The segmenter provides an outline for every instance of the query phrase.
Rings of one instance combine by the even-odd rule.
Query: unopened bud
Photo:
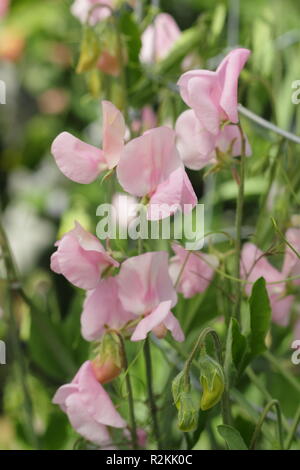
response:
[[[185,391],[184,380],[184,371],[181,371],[174,379],[172,383],[172,393],[175,406],[179,409],[180,401],[180,395]]]
[[[224,391],[225,382],[224,375],[222,368],[219,363],[212,358],[206,354],[200,357],[200,361],[199,363],[201,372],[200,373],[200,382],[203,389],[201,398],[200,405],[201,410],[207,410],[211,408],[217,404],[220,400]]]
[[[123,364],[123,359],[122,350],[120,342],[120,338],[114,333],[106,333],[103,338],[96,358],[92,361],[93,367],[96,377],[99,382],[103,384],[111,381],[115,378],[121,373]]]
[[[100,46],[98,38],[96,34],[92,28],[87,27],[84,31],[83,40],[82,38],[81,46],[80,55],[77,67],[76,68],[76,72],[79,73],[85,72],[94,68],[97,64],[100,53]]]
[[[197,428],[198,418],[198,410],[195,404],[192,396],[190,392],[184,392],[180,394],[179,402],[178,423],[179,429],[184,432],[188,432],[193,431]]]

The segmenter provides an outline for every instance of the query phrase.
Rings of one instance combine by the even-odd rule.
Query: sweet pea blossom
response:
[[[109,277],[100,281],[95,289],[88,291],[86,297],[81,318],[81,328],[82,336],[88,341],[98,340],[102,337],[108,327],[111,329],[119,329],[129,321],[135,318],[133,314],[125,310],[119,298],[119,291],[118,276],[114,277]]]
[[[175,128],[177,140],[177,147],[181,158],[185,166],[193,170],[199,170],[206,166],[217,162],[217,150],[230,156],[235,157],[241,155],[242,147],[242,142],[240,130],[237,125],[227,125],[222,128],[217,135],[215,135],[203,128],[194,111],[192,110],[186,110],[177,119]],[[245,152],[247,156],[251,155],[251,149],[247,138],[244,133],[245,145]]]
[[[227,120],[233,123],[238,123],[237,95],[238,93],[238,78],[241,71],[250,54],[249,50],[241,48],[237,48],[229,53],[220,64],[215,72],[206,70],[194,70],[184,73],[180,78],[178,82],[179,87],[182,98],[189,107],[193,109],[199,121],[201,128],[209,132],[214,135],[218,135],[222,122]]]
[[[241,257],[241,277],[250,282],[245,285],[245,290],[248,296],[250,296],[252,288],[252,284],[260,277],[264,277],[267,283],[282,281],[285,279],[285,275],[270,264],[266,258],[264,253],[252,243],[246,243],[243,247]],[[279,325],[286,326],[289,320],[289,315],[294,298],[292,295],[286,295],[286,287],[284,282],[280,282],[277,284],[267,284],[267,289],[273,313],[273,321]]]
[[[116,267],[120,264],[112,258],[105,250],[101,243],[95,236],[88,232],[77,222],[75,222],[75,228],[65,234],[62,239],[56,242],[57,250],[51,257],[51,269],[58,274],[63,274],[69,282],[80,288],[87,289],[94,289],[100,280],[102,274],[108,267],[112,266]]]
[[[131,337],[131,341],[137,341],[145,339],[148,333],[152,330],[159,338],[164,336],[169,329],[174,337],[177,341],[184,341],[184,335],[178,321],[172,313],[170,308],[174,307],[177,301],[177,295],[168,272],[168,256],[167,252],[161,251],[159,252],[150,252],[130,258],[123,262],[117,280],[119,287],[119,297],[124,309],[134,315],[142,317]]]
[[[185,298],[190,298],[197,294],[205,291],[209,285],[214,275],[214,271],[218,266],[219,262],[216,256],[198,252],[192,252],[186,250],[178,244],[173,243],[172,248],[176,255],[170,259],[169,273],[174,285],[177,283],[177,291],[181,292]]]
[[[71,11],[73,15],[79,19],[82,23],[86,23],[89,18],[89,24],[93,26],[94,25],[111,15],[111,9],[113,8],[114,0],[101,0],[101,3],[97,0],[75,0],[71,7]],[[95,5],[100,3],[104,6],[100,6],[95,7]]]
[[[86,361],[80,368],[70,384],[63,385],[57,391],[53,399],[53,403],[60,405],[61,409],[67,414],[71,424],[78,433],[88,440],[102,447],[111,448],[111,437],[109,431],[109,427],[122,428],[126,428],[126,423],[116,410],[109,396],[103,387],[97,380],[93,366],[91,361]]]
[[[188,212],[197,204],[197,199],[191,184],[186,174],[179,156],[175,143],[175,133],[172,129],[163,126],[149,130],[139,137],[130,141],[124,148],[117,169],[117,176],[120,183],[124,190],[135,196],[148,198],[149,202],[147,216],[151,220],[156,220],[160,218],[166,217],[176,212],[177,208],[182,208],[184,212]]]
[[[113,169],[118,163],[123,147],[125,132],[125,121],[120,111],[109,101],[102,101],[103,123],[103,150],[86,143],[67,132],[63,132],[56,137],[52,144],[51,151],[59,168],[64,175],[73,181],[84,184],[90,183],[98,177],[101,172]]]
[[[161,13],[157,15],[152,24],[147,27],[142,35],[142,46],[140,56],[142,62],[147,63],[151,63],[159,61],[166,57],[176,41],[180,37],[181,32],[176,22],[171,15],[165,13]]]

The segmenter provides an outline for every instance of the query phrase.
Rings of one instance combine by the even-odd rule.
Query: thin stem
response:
[[[134,450],[138,449],[137,427],[136,424],[134,406],[134,402],[132,386],[130,376],[128,369],[129,368],[126,350],[123,337],[120,333],[116,332],[120,340],[121,352],[122,350],[123,365],[125,372],[125,379],[128,396],[129,413],[130,421],[130,430],[132,441],[132,445]]]
[[[245,149],[246,145],[245,139],[241,125],[240,123],[238,126],[240,131],[242,144],[240,166],[240,179],[239,183],[237,203],[236,210],[236,220],[235,224],[236,238],[235,246],[236,250],[235,255],[235,277],[240,279],[240,268],[241,246],[241,241],[242,221],[243,217],[244,195],[245,173],[246,153]],[[238,318],[240,313],[240,309],[242,293],[241,285],[238,283],[235,290],[236,292],[236,302],[235,307],[234,316]]]
[[[285,447],[286,450],[289,450],[291,446],[297,430],[298,426],[300,422],[300,406],[299,404],[293,423],[291,427],[288,435],[286,440]]]
[[[297,136],[283,129],[264,119],[251,111],[240,104],[238,106],[238,111],[243,115],[254,122],[263,127],[277,134],[282,136],[287,139],[298,144],[300,144],[300,137]]]
[[[275,407],[277,415],[277,428],[278,438],[280,447],[280,451],[284,449],[282,426],[281,411],[280,406],[278,400],[271,400],[266,406],[263,411],[254,431],[251,442],[250,446],[250,450],[254,450],[256,445],[257,440],[261,431],[262,426],[269,412],[272,407]]]
[[[157,444],[158,450],[162,449],[162,446],[158,422],[157,413],[157,409],[154,395],[152,381],[153,383],[152,370],[152,366],[150,346],[150,341],[148,335],[145,340],[144,347],[144,354],[146,370],[147,387],[149,403],[150,411],[152,419],[153,427],[153,431]]]

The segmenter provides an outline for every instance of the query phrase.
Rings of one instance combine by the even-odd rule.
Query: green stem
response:
[[[150,341],[148,335],[145,340],[144,347],[144,354],[146,370],[147,387],[149,404],[153,427],[153,432],[157,445],[158,450],[162,449],[162,446],[160,433],[157,415],[157,409],[154,395],[153,390],[152,379],[152,364],[150,346]]]
[[[117,333],[119,338],[122,352],[123,361],[123,365],[125,372],[125,379],[128,396],[129,413],[130,421],[130,430],[132,441],[132,445],[134,450],[138,449],[137,427],[136,424],[134,407],[134,403],[132,386],[130,376],[128,369],[129,367],[128,362],[124,340],[123,336],[119,333]]]
[[[17,275],[12,257],[12,255],[5,231],[0,222],[0,246],[2,247],[7,276],[9,284],[9,290],[7,300],[7,309],[9,313],[9,320],[11,343],[15,358],[17,381],[20,383],[24,400],[25,433],[27,434],[28,440],[35,449],[39,448],[38,438],[35,433],[33,422],[34,422],[34,415],[32,402],[27,381],[27,369],[20,343],[18,331],[13,309],[14,297],[14,293],[13,286],[16,282],[16,275]]]
[[[282,428],[281,411],[280,406],[278,400],[277,400],[272,399],[266,406],[263,411],[254,431],[251,442],[250,446],[250,450],[255,450],[256,443],[260,433],[263,424],[266,419],[269,412],[272,407],[275,407],[277,415],[277,426],[278,438],[280,447],[280,451],[284,449],[283,435]]]
[[[300,421],[300,406],[299,406],[296,413],[293,423],[291,427],[288,435],[286,440],[285,447],[286,450],[289,450],[291,446]]]
[[[236,210],[236,215],[235,230],[236,234],[235,249],[235,277],[240,279],[240,263],[241,251],[242,221],[243,217],[244,197],[245,174],[246,154],[246,143],[241,124],[237,124],[241,135],[242,149],[241,149],[240,172],[240,178],[238,190],[238,194]],[[234,316],[238,318],[240,314],[240,310],[242,294],[242,290],[241,285],[237,282],[235,291],[236,293],[236,301],[234,313]]]

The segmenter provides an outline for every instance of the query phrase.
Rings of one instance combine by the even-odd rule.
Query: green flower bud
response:
[[[175,406],[179,409],[180,401],[180,397],[181,395],[184,391],[184,373],[182,370],[174,379],[172,383],[172,393]]]
[[[206,354],[205,354],[200,357],[199,363],[201,372],[200,373],[200,382],[203,389],[201,398],[200,405],[201,410],[207,410],[211,408],[217,404],[220,400],[224,391],[225,383],[224,374],[222,368],[219,363],[212,358]]]
[[[83,38],[81,43],[81,47],[79,60],[76,68],[76,72],[79,73],[85,72],[92,69],[96,66],[100,53],[100,47],[99,40],[96,34],[93,29],[88,27],[84,31]]]
[[[181,431],[186,432],[193,431],[197,428],[198,418],[198,409],[195,405],[191,392],[181,392],[179,399],[178,426]]]

